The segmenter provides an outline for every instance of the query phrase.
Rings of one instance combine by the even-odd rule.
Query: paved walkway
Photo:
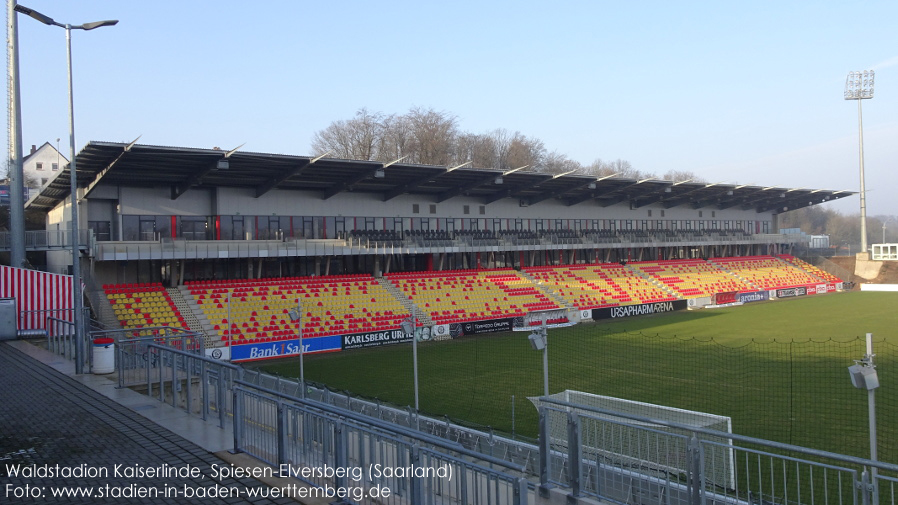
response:
[[[228,447],[230,432],[186,415],[130,390],[120,390],[107,378],[89,375],[77,376],[67,371],[73,364],[22,341],[0,342],[0,503],[80,503],[159,504],[182,503],[223,504],[249,503],[262,505],[296,503],[292,498],[251,496],[253,492],[264,493],[272,489],[251,477],[225,477],[220,470],[234,468],[214,454]],[[54,497],[53,493],[89,493],[93,495]],[[160,426],[157,422],[178,428],[180,435]],[[247,458],[234,464],[250,466],[255,463]],[[152,470],[165,476],[147,475]]]

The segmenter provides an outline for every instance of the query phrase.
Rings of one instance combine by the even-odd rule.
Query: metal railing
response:
[[[234,424],[235,452],[245,452],[280,469],[346,469],[344,474],[317,472],[310,475],[291,475],[315,486],[323,492],[342,490],[347,503],[368,504],[448,504],[465,503],[523,505],[527,503],[528,483],[519,473],[522,469],[513,463],[467,450],[459,444],[312,400],[295,397],[237,380],[233,403],[235,407]],[[515,473],[497,470],[491,466],[498,466]],[[402,471],[411,467],[420,471]],[[335,498],[322,493],[322,497]]]
[[[161,345],[201,356],[205,354],[203,336],[198,333],[165,326],[134,329],[125,329],[96,332],[92,333],[92,338],[113,338],[115,341],[116,359],[119,387],[127,387],[140,385],[145,383],[147,370],[153,366],[149,358],[149,348],[151,344]]]
[[[146,344],[147,358],[145,370],[145,380],[147,395],[206,420],[212,415],[217,415],[219,427],[224,428],[228,418],[233,415],[232,394],[235,381],[242,377],[242,367],[185,351],[166,345]]]
[[[460,425],[451,421],[448,417],[440,419],[419,414],[410,406],[404,408],[352,396],[347,393],[334,392],[324,387],[312,386],[307,380],[304,392],[297,380],[269,375],[259,371],[247,370],[244,376],[244,380],[257,386],[292,396],[302,397],[375,418],[395,425],[414,429],[424,433],[460,444],[467,449],[515,463],[524,469],[527,475],[539,476],[539,459],[538,448],[534,440],[525,440],[515,439],[496,433],[490,428],[477,429]]]
[[[833,504],[846,505],[895,503],[898,469],[896,465],[658,420],[544,398],[540,410],[540,489],[558,486],[570,488],[572,497],[590,496],[622,504],[706,505],[719,504]],[[561,427],[567,436],[558,436]]]
[[[72,321],[60,319],[55,317],[48,317],[46,325],[48,344],[48,350],[65,358],[65,359],[74,360],[76,355],[75,342],[75,325]],[[85,358],[85,365],[87,362],[88,356],[86,343],[84,343],[81,355]]]
[[[32,230],[25,232],[25,250],[34,251],[63,250],[71,247],[71,230]],[[81,249],[92,250],[96,242],[93,230],[87,229],[81,229],[79,232],[79,245]],[[9,250],[10,246],[10,236],[9,232],[0,232],[0,251]]]

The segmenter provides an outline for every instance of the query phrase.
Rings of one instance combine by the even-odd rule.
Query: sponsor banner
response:
[[[840,282],[833,285],[832,284],[833,290],[838,290],[840,291],[844,289],[844,286],[842,282]]]
[[[548,310],[532,312],[520,317],[513,318],[514,324],[513,331],[530,331],[532,328],[544,325],[548,328],[561,327],[566,327],[575,323],[569,319],[568,309],[561,308],[561,309]],[[571,315],[576,318],[576,313]]]
[[[463,335],[471,335],[491,333],[512,331],[514,326],[514,318],[503,318],[490,320],[469,322],[461,323],[461,327]],[[522,326],[524,321],[522,321],[516,326]]]
[[[592,312],[592,318],[596,320],[627,317],[670,312],[687,309],[688,304],[687,300],[672,301],[623,306],[595,309]]]
[[[445,340],[458,338],[458,337],[463,335],[462,327],[462,323],[452,323],[448,324],[432,325],[431,332],[431,336],[432,340]]]
[[[761,291],[757,292],[753,292],[737,293],[737,300],[742,303],[745,303],[761,301],[765,301],[769,299],[769,291]]]
[[[292,339],[283,341],[234,345],[230,347],[231,362],[287,357],[300,355],[299,339]],[[303,354],[311,354],[315,353],[341,350],[341,336],[335,335],[322,337],[304,338]]]
[[[394,329],[385,331],[360,333],[344,335],[341,337],[342,341],[342,349],[354,349],[384,345],[403,342],[411,342],[411,337],[407,335],[400,329]],[[427,332],[428,336],[424,339],[419,334],[419,340],[426,340],[429,339],[429,327]],[[419,331],[425,328],[418,328]]]
[[[808,289],[805,287],[794,287],[796,288],[778,289],[776,291],[776,297],[779,298],[795,297],[808,295]]]
[[[707,306],[712,304],[712,298],[707,296],[705,297],[691,298],[687,300],[688,308],[699,308]]]
[[[9,206],[10,200],[10,194],[8,185],[0,185],[0,206]]]
[[[208,358],[225,361],[230,361],[230,347],[224,346],[226,347],[220,347],[208,348],[204,350],[205,356]]]
[[[723,293],[718,293],[712,296],[712,304],[721,305],[733,303],[737,302],[737,292],[721,292]]]

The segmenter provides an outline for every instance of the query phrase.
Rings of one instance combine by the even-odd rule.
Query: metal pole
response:
[[[299,351],[300,365],[300,384],[302,389],[301,394],[301,398],[306,398],[306,388],[304,378],[304,360],[305,346],[303,342],[302,325],[302,311],[301,300],[297,297],[297,305],[298,317],[297,321],[300,352]]]
[[[231,355],[233,343],[232,329],[231,312],[231,300],[233,293],[233,288],[229,288],[228,295],[227,320],[228,344],[229,361],[231,361]]]
[[[861,99],[858,99],[859,141],[859,156],[860,178],[860,201],[861,223],[861,253],[868,253],[866,218],[865,183],[864,176],[864,160],[863,141],[862,112]]]
[[[74,118],[72,65],[71,36],[71,24],[65,24],[67,48],[68,79],[69,117],[70,149],[71,156],[70,165],[71,216],[73,277],[72,281],[75,333],[76,351],[75,349],[76,374],[83,374],[83,354],[84,338],[82,324],[82,301],[80,267],[80,253],[77,184]]]
[[[877,448],[877,432],[875,406],[875,389],[868,389],[868,415],[870,443],[870,459],[874,461],[878,461]],[[866,340],[867,366],[874,367],[874,357],[873,350],[872,333],[866,333]],[[873,504],[875,505],[879,503],[878,483],[877,478],[878,469],[872,466],[871,471],[871,480],[873,487]]]
[[[413,363],[414,385],[414,400],[415,404],[416,418],[418,417],[419,403],[419,391],[418,370],[417,347],[416,328],[417,328],[415,311],[413,309],[412,314],[413,331],[412,332]]]
[[[15,10],[16,0],[7,0],[8,14],[8,33],[7,37],[8,61],[8,164],[8,174],[10,185],[10,208],[9,213],[10,225],[11,267],[22,268],[25,262],[24,181],[22,158],[21,96],[20,89],[17,15]]]
[[[543,368],[544,396],[549,397],[549,385],[548,362],[548,354],[547,356],[548,345],[547,338],[546,340],[546,344],[543,350]],[[546,331],[544,328],[543,330],[545,333]]]

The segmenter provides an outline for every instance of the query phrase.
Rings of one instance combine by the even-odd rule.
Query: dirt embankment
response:
[[[898,262],[894,261],[884,261],[878,276],[872,280],[859,279],[855,282],[861,282],[875,284],[898,284]],[[855,256],[836,256],[828,259],[850,272],[855,272],[856,260]]]

